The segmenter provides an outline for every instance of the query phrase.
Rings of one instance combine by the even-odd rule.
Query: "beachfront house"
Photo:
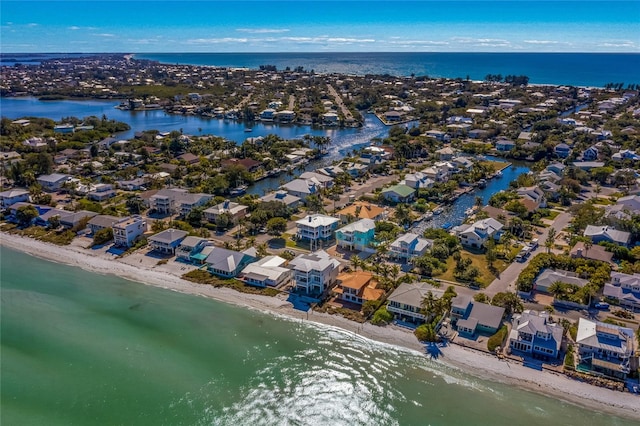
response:
[[[633,312],[640,312],[640,273],[628,274],[617,272],[611,272],[611,281],[605,285],[603,292],[603,296],[612,301],[622,308],[627,309]]]
[[[402,184],[398,184],[382,190],[382,195],[384,199],[390,202],[395,203],[407,203],[412,202],[415,197],[415,190],[407,185]]]
[[[218,247],[212,247],[212,249],[205,261],[207,265],[207,269],[211,274],[226,278],[232,278],[237,277],[246,265],[256,260],[255,251],[253,247],[241,252]]]
[[[115,216],[107,215],[98,215],[91,218],[88,223],[88,226],[92,235],[99,231],[106,228],[112,228],[114,224],[120,220],[121,218]]]
[[[134,216],[123,218],[113,224],[112,228],[113,230],[114,242],[116,246],[130,247],[133,246],[136,241],[142,237],[147,230],[147,221],[138,215],[134,215]]]
[[[426,253],[429,248],[433,246],[433,241],[423,238],[416,234],[412,233],[406,233],[401,235],[389,245],[389,257],[402,262],[407,262],[416,257],[419,257]]]
[[[502,232],[504,225],[493,218],[488,218],[476,222],[472,224],[465,224],[454,227],[452,230],[459,239],[462,245],[476,248],[480,248],[491,238],[498,240],[502,234]]]
[[[384,294],[384,290],[378,287],[378,281],[371,272],[365,271],[357,271],[353,272],[344,272],[338,275],[337,280],[337,284],[333,291],[341,301],[352,303],[360,306],[367,301],[376,301],[381,299]]]
[[[269,255],[244,267],[240,275],[240,279],[249,285],[260,287],[279,287],[286,286],[291,280],[293,274],[292,270],[285,266],[286,260],[278,256]]]
[[[512,352],[518,352],[537,357],[549,358],[556,359],[559,355],[564,333],[563,327],[559,324],[550,322],[549,313],[545,311],[539,312],[532,310],[525,310],[522,314],[516,315],[513,319],[513,326],[509,337],[508,346]]]
[[[630,372],[638,368],[638,361],[634,331],[630,328],[579,318],[576,342],[580,366],[605,375],[621,379],[625,379]]]
[[[60,216],[60,225],[68,229],[79,227],[83,221],[87,221],[94,217],[98,215],[98,213],[85,210],[81,210],[76,212],[69,212]]]
[[[296,221],[296,238],[301,241],[308,242],[311,249],[317,248],[321,242],[326,242],[333,239],[335,231],[339,222],[339,219],[321,214],[311,214],[313,215],[308,215],[304,218]]]
[[[0,208],[7,208],[13,204],[17,202],[30,202],[30,194],[28,190],[20,188],[16,188],[1,192],[0,193]]]
[[[207,239],[193,236],[188,236],[182,240],[175,251],[176,258],[188,263],[198,264],[202,264],[207,257],[201,253],[204,247],[210,243]]]
[[[430,291],[435,299],[441,298],[445,291],[433,287],[425,283],[402,283],[388,298],[387,310],[393,314],[395,319],[403,322],[420,323],[425,322],[425,316],[422,312],[423,301]]]
[[[482,333],[491,335],[497,332],[501,325],[505,310],[501,307],[486,304],[474,301],[471,296],[465,295],[459,295],[452,299],[451,317],[452,323],[461,335],[472,336],[478,333]]]
[[[309,295],[320,296],[323,294],[336,282],[340,266],[340,262],[321,249],[312,253],[300,254],[289,263],[289,267],[293,270],[293,277],[296,291]]]
[[[602,242],[609,242],[624,246],[627,246],[630,240],[631,234],[628,232],[617,230],[610,226],[606,226],[587,225],[583,235],[591,240],[595,244]]]
[[[375,237],[375,222],[370,219],[361,219],[336,230],[336,241],[338,246],[348,250],[353,250],[371,252],[371,253],[375,251],[372,245]]]
[[[181,230],[170,228],[148,238],[149,243],[153,251],[156,251],[160,253],[173,255],[182,240],[186,238],[189,232]]]

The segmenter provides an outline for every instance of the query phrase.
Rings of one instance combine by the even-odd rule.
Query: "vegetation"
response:
[[[564,360],[564,367],[565,369],[574,370],[575,368],[575,363],[574,348],[572,344],[568,344],[567,351]]]
[[[491,352],[495,352],[498,347],[501,347],[504,341],[507,336],[507,326],[503,325],[497,332],[488,339],[487,344],[487,349]]]
[[[373,316],[371,323],[375,325],[382,325],[389,324],[393,319],[393,314],[387,310],[386,306],[383,306],[377,310]]]
[[[262,288],[245,285],[244,283],[236,279],[222,279],[214,276],[207,271],[202,269],[195,269],[183,275],[182,278],[200,284],[210,285],[214,287],[227,287],[243,293],[258,294],[273,297],[280,293],[279,291],[273,288]]]
[[[94,246],[98,246],[106,243],[114,239],[113,233],[113,229],[111,228],[105,228],[95,232],[93,239],[93,244]]]

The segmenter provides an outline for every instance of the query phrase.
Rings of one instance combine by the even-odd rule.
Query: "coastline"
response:
[[[215,288],[186,281],[162,266],[147,267],[129,264],[107,255],[77,246],[60,247],[26,237],[0,233],[0,245],[47,260],[81,268],[94,273],[109,274],[140,283],[192,295],[207,297],[218,301],[298,320],[339,328],[371,340],[404,348],[426,356],[425,346],[419,343],[410,331],[394,326],[378,327],[369,323],[359,324],[339,316],[310,311],[309,314],[294,309],[289,302],[278,297],[269,297],[238,292],[228,288]],[[455,345],[440,348],[438,361],[478,377],[518,387],[594,410],[634,419],[640,419],[640,398],[635,395],[597,387],[551,372],[534,370],[517,363],[502,360],[487,354]]]

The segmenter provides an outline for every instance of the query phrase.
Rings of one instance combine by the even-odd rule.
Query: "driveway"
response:
[[[571,220],[571,214],[567,212],[563,212],[557,216],[550,227],[543,230],[542,234],[538,236],[540,243],[537,249],[533,251],[526,261],[521,263],[517,262],[513,262],[509,267],[500,274],[500,277],[495,279],[483,292],[491,297],[500,292],[516,291],[515,283],[521,271],[527,266],[529,262],[534,256],[547,250],[544,246],[550,228],[553,227],[557,234],[568,225]]]

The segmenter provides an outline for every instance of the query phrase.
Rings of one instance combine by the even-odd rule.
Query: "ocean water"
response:
[[[613,417],[509,386],[484,381],[416,353],[376,342],[333,328],[296,321],[228,305],[203,298],[180,294],[41,260],[1,247],[1,397],[0,423],[8,425],[97,425],[114,424],[159,425],[486,425],[632,425],[638,422]]]
[[[261,65],[275,65],[279,70],[301,66],[308,70],[324,73],[335,73],[361,75],[372,74],[387,74],[397,76],[423,76],[483,80],[487,74],[516,75],[526,75],[530,77],[530,83],[601,87],[610,82],[639,83],[640,54],[636,53],[484,53],[466,52],[452,53],[396,52],[392,53],[334,52],[330,53],[152,53],[136,54],[134,58],[153,60],[170,64],[183,64],[249,68],[256,69]]]

